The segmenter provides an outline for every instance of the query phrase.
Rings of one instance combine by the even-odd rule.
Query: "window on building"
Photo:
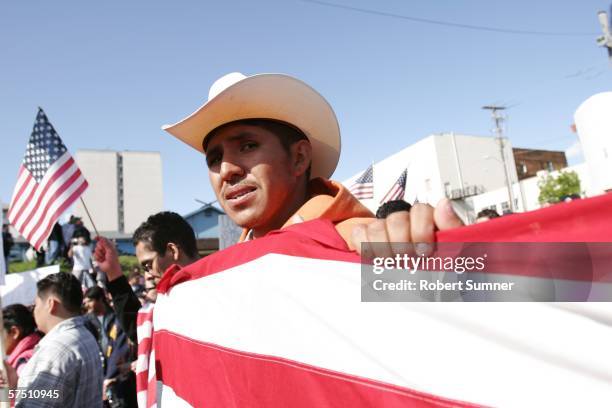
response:
[[[553,161],[548,161],[546,164],[546,169],[549,171],[554,171],[554,166],[552,162]]]
[[[511,211],[510,209],[509,202],[505,201],[501,203],[501,205],[502,213],[505,214],[509,213]]]
[[[521,162],[519,167],[519,171],[521,175],[527,174],[527,167],[525,163],[523,162]]]

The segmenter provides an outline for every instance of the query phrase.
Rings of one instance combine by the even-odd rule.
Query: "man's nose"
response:
[[[220,175],[223,181],[230,182],[240,178],[244,175],[244,171],[242,167],[237,162],[230,160],[224,160],[221,164],[220,171]]]

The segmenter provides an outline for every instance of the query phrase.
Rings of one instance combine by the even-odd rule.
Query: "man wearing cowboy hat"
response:
[[[360,251],[362,242],[433,242],[435,228],[446,229],[461,225],[448,200],[443,200],[435,209],[425,204],[415,204],[409,213],[405,211],[396,213],[384,220],[374,220],[373,215],[339,183],[328,180],[337,166],[340,153],[340,133],[337,119],[330,105],[317,91],[298,79],[282,74],[260,74],[247,77],[239,73],[230,73],[217,80],[210,89],[208,102],[180,122],[162,128],[205,155],[209,171],[209,178],[219,202],[230,218],[245,229],[240,241],[259,238],[271,231],[299,222],[320,218],[330,220],[351,249]]]

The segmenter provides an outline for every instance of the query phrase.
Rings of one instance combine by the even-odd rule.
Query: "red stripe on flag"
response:
[[[318,407],[360,407],[373,406],[390,408],[401,407],[426,408],[433,407],[475,407],[480,405],[448,399],[398,386],[330,370],[282,358],[234,350],[213,344],[200,342],[164,330],[155,332],[156,360],[161,359],[165,364],[157,371],[158,379],[171,388],[180,397],[194,406],[253,407],[290,407],[295,408]],[[182,359],[174,358],[178,350],[190,358]]]
[[[82,184],[71,194],[55,212],[50,219],[51,222],[48,223],[47,227],[41,237],[34,246],[38,251],[42,245],[49,235],[58,217],[71,205],[76,201],[89,185],[85,179]]]
[[[60,189],[64,188],[63,192],[67,188],[65,182],[52,196],[48,196],[47,192],[57,179],[61,177],[74,162],[73,158],[69,158],[64,164],[57,169],[49,179],[45,182],[44,186],[38,185],[37,190],[43,187],[38,196],[33,208],[29,213],[25,221],[21,225],[20,232],[24,233],[28,227],[31,220],[38,211],[42,201],[47,198],[48,202],[47,207],[52,203],[53,199],[58,196],[58,191],[61,195]],[[75,174],[81,174],[77,167]],[[46,214],[47,208],[45,208],[42,215]],[[28,240],[29,242],[31,234],[28,234]],[[40,217],[38,222],[42,221],[42,217]],[[37,230],[36,226],[33,230]]]

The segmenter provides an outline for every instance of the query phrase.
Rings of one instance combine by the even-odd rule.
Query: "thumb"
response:
[[[459,227],[464,225],[460,218],[458,217],[453,208],[450,200],[446,198],[441,199],[434,210],[434,221],[436,226],[438,230],[445,230]]]

